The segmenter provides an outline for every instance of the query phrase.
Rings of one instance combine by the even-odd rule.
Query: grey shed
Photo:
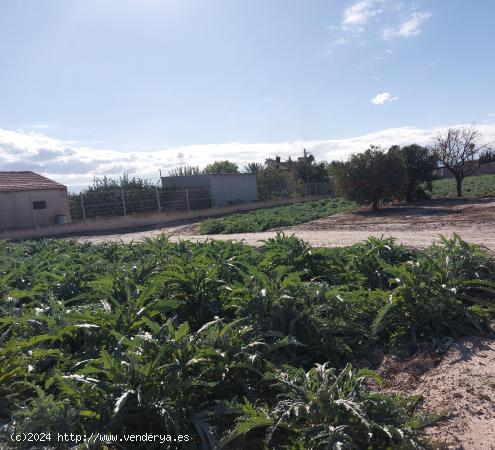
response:
[[[204,188],[208,189],[211,193],[213,207],[218,207],[246,203],[251,203],[257,201],[257,186],[255,174],[206,174],[202,175],[180,176],[170,176],[161,178],[163,188],[187,189]]]

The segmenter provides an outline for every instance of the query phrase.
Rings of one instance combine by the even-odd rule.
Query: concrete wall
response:
[[[257,199],[257,183],[255,174],[215,174],[211,176],[211,189],[215,208],[216,207],[255,202]]]
[[[162,183],[162,187],[173,187],[180,188],[199,187],[210,188],[210,175],[195,175],[191,176],[170,176],[161,178]]]
[[[47,237],[102,233],[114,233],[135,228],[141,227],[165,225],[168,223],[191,219],[197,219],[225,215],[237,212],[284,205],[303,202],[317,199],[319,197],[301,197],[297,198],[270,200],[254,203],[217,208],[167,214],[159,213],[153,213],[115,217],[100,219],[89,220],[85,222],[76,222],[64,225],[52,225],[35,229],[23,230],[0,231],[0,240],[7,239],[15,240]]]
[[[13,192],[0,192],[0,230],[25,229],[48,226],[56,224],[56,216],[65,214],[67,222],[70,222],[70,211],[68,202],[67,191],[64,189],[51,189],[49,190],[17,191]],[[33,209],[31,204],[35,201],[46,201],[46,209]]]

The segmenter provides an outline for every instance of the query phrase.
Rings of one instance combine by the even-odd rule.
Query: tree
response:
[[[300,158],[296,161],[292,162],[292,169],[296,176],[300,179],[305,183],[320,183],[324,182],[327,176],[327,170],[324,162],[316,163],[313,155],[308,155],[305,162],[304,158]]]
[[[431,192],[432,188],[432,182],[434,178],[434,172],[437,166],[435,155],[427,148],[415,144],[404,146],[405,147],[393,146],[389,149],[389,152],[397,152],[404,160],[406,167],[408,182],[406,196],[406,201],[416,201],[425,199],[430,197],[426,190]]]
[[[371,204],[372,210],[377,210],[381,201],[400,200],[404,198],[407,190],[407,171],[404,159],[397,151],[384,152],[380,147],[372,146],[363,153],[353,154],[347,162],[334,162],[333,169],[337,193],[360,204]]]
[[[153,181],[133,176],[131,179],[127,173],[124,173],[118,180],[104,176],[102,178],[94,177],[93,184],[85,188],[82,193],[98,192],[119,191],[123,189],[127,191],[133,190],[134,191],[150,191],[154,192],[156,188],[156,184]]]
[[[237,164],[227,160],[223,160],[221,161],[216,161],[206,166],[204,170],[205,173],[213,174],[226,173],[239,173],[239,169]]]
[[[244,172],[246,173],[257,174],[261,172],[264,168],[263,164],[255,162],[251,162],[244,166]]]
[[[320,183],[325,181],[327,177],[327,170],[325,162],[315,163],[315,157],[311,154],[305,152],[304,157],[300,157],[296,160],[292,160],[290,157],[285,161],[281,161],[280,157],[272,158],[267,158],[265,161],[265,169],[271,169],[282,172],[291,173],[294,178],[306,185],[309,183]]]
[[[168,174],[170,176],[189,176],[202,174],[202,170],[197,166],[190,166],[186,165],[184,166],[180,166],[176,168],[169,171]]]
[[[464,178],[474,173],[477,169],[475,162],[475,158],[481,151],[486,149],[487,145],[480,145],[481,134],[475,127],[456,128],[450,127],[445,132],[440,131],[435,139],[433,150],[438,162],[440,166],[447,169],[454,177],[456,181],[457,196],[462,198],[462,183]]]

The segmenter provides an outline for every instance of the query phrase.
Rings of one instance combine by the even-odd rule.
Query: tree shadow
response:
[[[451,363],[465,362],[470,361],[477,352],[481,350],[490,350],[491,347],[487,344],[487,339],[484,340],[480,337],[468,337],[461,341],[456,341],[451,347],[451,349],[456,351],[459,356],[454,360]]]

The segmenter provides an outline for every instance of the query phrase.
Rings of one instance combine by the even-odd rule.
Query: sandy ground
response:
[[[356,211],[339,214],[297,226],[281,228],[277,230],[296,235],[314,246],[346,246],[364,240],[369,236],[384,237],[393,236],[400,242],[410,246],[420,248],[428,246],[442,234],[448,236],[457,233],[468,242],[483,244],[495,252],[495,199],[444,199],[416,205],[389,207],[375,213],[363,208]],[[258,246],[267,238],[275,236],[276,231],[206,236],[199,235],[197,223],[185,223],[151,230],[138,230],[122,233],[75,237],[82,242],[105,242],[118,241],[129,242],[165,234],[170,235],[173,240],[187,239],[195,241],[210,239],[235,240]]]
[[[423,408],[427,413],[441,415],[441,419],[425,429],[426,437],[436,448],[462,450],[495,450],[495,340],[474,337],[456,341],[450,346],[445,354],[436,358],[430,354],[421,352],[406,362],[398,363],[389,358],[382,365],[379,371],[384,378],[388,391],[422,395],[424,399]]]

